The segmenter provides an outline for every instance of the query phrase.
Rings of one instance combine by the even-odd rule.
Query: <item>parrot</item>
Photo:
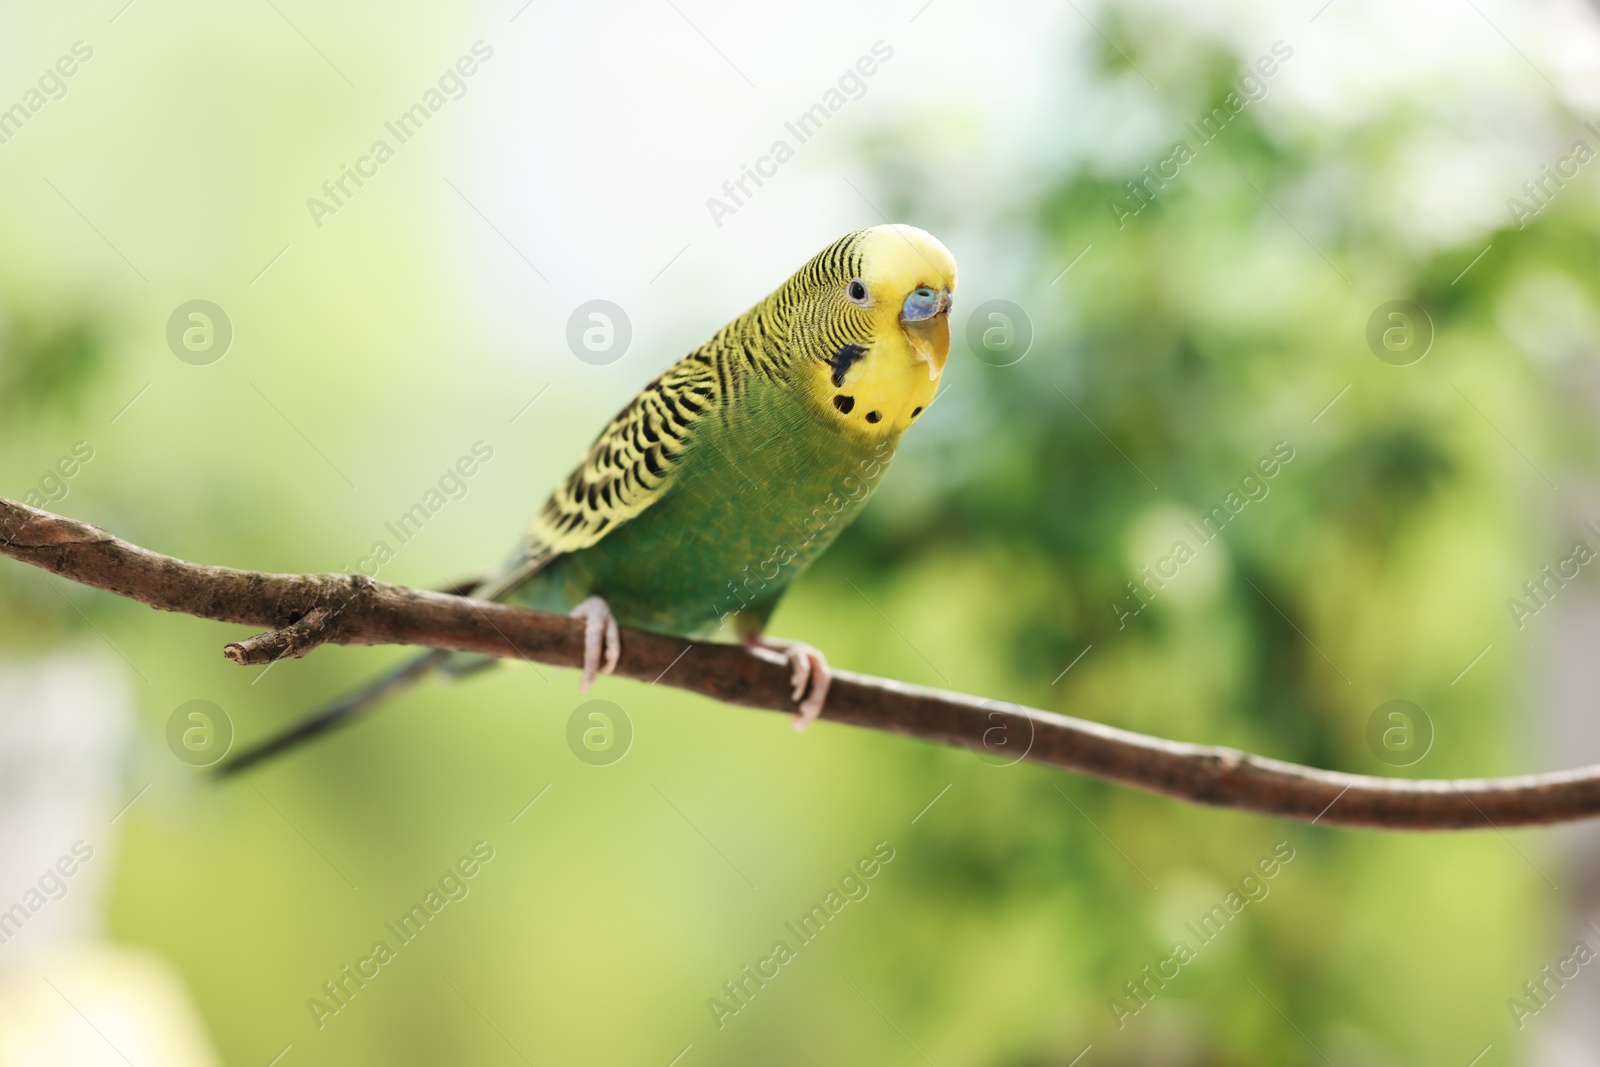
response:
[[[884,224],[854,231],[831,243],[767,296],[651,381],[598,435],[575,470],[552,492],[504,563],[467,590],[469,596],[579,617],[586,628],[580,690],[587,692],[599,673],[613,673],[621,657],[620,625],[691,639],[714,639],[727,630],[737,642],[785,657],[802,731],[822,713],[833,673],[824,654],[808,643],[765,636],[767,622],[793,579],[825,551],[861,510],[883,476],[902,436],[933,403],[948,359],[956,264],[951,252],[933,235],[912,225]],[[222,766],[233,774],[346,722],[385,696],[437,670],[460,675],[499,661],[492,657],[431,649]]]

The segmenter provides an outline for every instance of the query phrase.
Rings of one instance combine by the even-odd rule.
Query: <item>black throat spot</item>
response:
[[[868,349],[864,346],[853,344],[846,344],[839,349],[828,363],[833,369],[832,384],[837,388],[843,385],[847,373],[853,364],[864,358]]]

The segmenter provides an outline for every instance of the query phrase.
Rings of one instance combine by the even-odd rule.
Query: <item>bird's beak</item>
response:
[[[934,290],[924,287],[913,291],[904,301],[900,320],[919,362],[926,362],[930,380],[937,380],[946,365],[950,345],[949,314],[952,304],[952,295],[949,289]]]

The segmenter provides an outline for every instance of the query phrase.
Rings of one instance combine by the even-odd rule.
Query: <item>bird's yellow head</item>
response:
[[[849,234],[819,254],[792,278],[790,337],[796,359],[798,384],[824,418],[869,437],[898,436],[925,411],[935,394],[948,357],[950,340],[949,317],[958,274],[954,258],[943,244],[926,231],[907,225],[881,225]]]

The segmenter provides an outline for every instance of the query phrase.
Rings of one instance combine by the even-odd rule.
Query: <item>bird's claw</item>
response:
[[[800,714],[793,722],[796,732],[802,732],[819,717],[824,707],[832,678],[832,671],[823,653],[814,647],[803,642],[763,638],[756,638],[745,641],[750,645],[782,654],[791,668],[792,698],[799,706]]]
[[[607,602],[601,596],[591,596],[572,609],[569,616],[585,620],[585,646],[580,691],[587,693],[598,673],[613,673],[619,661],[621,649],[619,626]],[[602,648],[605,656],[602,664]]]

